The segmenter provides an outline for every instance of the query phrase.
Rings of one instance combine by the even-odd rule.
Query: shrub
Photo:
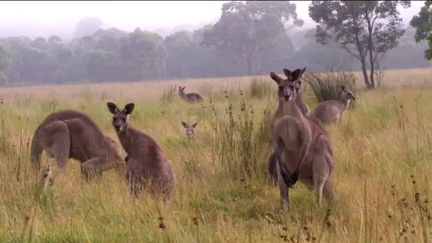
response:
[[[309,72],[304,76],[304,79],[310,86],[318,102],[322,102],[323,101],[332,99],[336,100],[340,99],[341,95],[341,90],[340,86],[343,85],[345,86],[353,92],[355,92],[355,85],[356,79],[354,74],[349,72],[326,72],[318,74],[313,73]]]

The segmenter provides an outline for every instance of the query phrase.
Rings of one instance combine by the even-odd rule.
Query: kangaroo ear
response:
[[[288,79],[292,77],[291,76],[292,72],[288,69],[283,69],[283,71],[285,75]]]
[[[280,76],[273,72],[272,73],[271,71],[270,76],[275,82],[279,84],[279,83],[283,81],[283,80]]]
[[[344,85],[340,85],[340,86],[343,92],[344,90],[345,92],[346,88]]]
[[[193,124],[192,127],[195,128],[198,123],[199,122],[197,122]]]
[[[292,78],[291,81],[293,81],[297,80],[301,78],[306,69],[306,67],[302,69],[296,69],[296,70],[292,72],[291,77]]]
[[[124,107],[124,111],[126,115],[127,115],[131,114],[134,108],[134,103],[130,103],[128,104]]]
[[[183,121],[181,122],[184,128],[188,128],[190,126],[185,122]]]
[[[113,114],[117,114],[115,113],[119,112],[119,110],[116,105],[112,102],[107,102],[107,104],[108,110]]]

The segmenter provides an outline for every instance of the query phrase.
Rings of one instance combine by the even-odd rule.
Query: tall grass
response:
[[[219,114],[215,112],[212,124],[213,128],[213,153],[219,159],[223,166],[223,174],[232,178],[244,178],[251,179],[264,178],[265,169],[263,161],[266,161],[269,154],[271,145],[268,131],[271,115],[269,106],[265,106],[260,115],[255,115],[255,111],[253,107],[244,96],[241,90],[239,94],[240,99],[231,99],[227,96],[227,102],[223,114]]]
[[[354,111],[338,126],[328,128],[335,158],[334,183],[341,200],[335,204],[324,203],[320,208],[315,205],[314,195],[300,182],[290,191],[291,205],[288,213],[279,212],[279,191],[273,184],[263,179],[267,174],[266,162],[271,150],[268,131],[268,125],[277,104],[273,97],[251,97],[245,85],[246,92],[241,95],[239,89],[209,95],[204,104],[189,104],[185,102],[173,102],[163,103],[160,99],[150,100],[127,98],[137,104],[130,120],[134,127],[152,135],[172,161],[177,179],[176,194],[168,204],[162,204],[144,196],[135,200],[130,194],[125,180],[113,171],[106,172],[101,179],[87,183],[81,180],[79,163],[70,159],[64,176],[58,176],[57,166],[53,166],[54,183],[41,194],[30,165],[28,148],[34,129],[52,110],[77,109],[89,114],[106,134],[116,137],[111,125],[111,117],[105,106],[106,100],[77,95],[69,99],[50,97],[9,96],[1,108],[2,132],[0,143],[0,242],[277,242],[281,241],[298,242],[431,242],[432,220],[431,189],[432,125],[432,93],[432,89],[414,87],[397,90],[381,89],[362,93]],[[199,120],[196,141],[188,141],[180,124],[181,120]],[[69,88],[60,87],[55,90],[58,94],[67,93]],[[90,95],[99,92],[100,87],[86,91]],[[53,164],[52,160],[43,155],[45,163]],[[135,90],[124,90],[126,96]]]
[[[269,97],[275,93],[274,91],[273,84],[271,81],[267,80],[262,80],[264,79],[253,77],[255,78],[252,78],[250,83],[249,86],[249,96],[251,97],[260,99]]]

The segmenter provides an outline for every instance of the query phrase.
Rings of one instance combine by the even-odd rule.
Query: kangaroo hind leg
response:
[[[55,121],[48,124],[44,127],[44,131],[51,141],[51,146],[47,149],[49,153],[53,156],[56,162],[60,169],[60,174],[64,173],[66,163],[69,158],[70,152],[71,142],[70,133],[66,123],[62,121]]]

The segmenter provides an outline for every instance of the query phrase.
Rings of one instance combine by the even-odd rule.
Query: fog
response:
[[[146,30],[157,32],[163,36],[179,30],[194,30],[204,25],[216,22],[220,16],[222,6],[226,1],[147,1],[143,2],[135,1],[108,2],[96,1],[72,1],[66,2],[34,1],[1,1],[0,6],[1,11],[0,20],[0,37],[21,36],[28,36],[32,38],[39,36],[46,37],[57,35],[65,39],[70,39],[73,35],[74,27],[79,20],[88,17],[96,17],[102,20],[104,29],[113,27],[127,31],[131,31],[137,27]],[[308,12],[309,1],[296,1],[298,16],[306,22],[302,28],[313,27],[314,23],[310,18]],[[423,1],[413,1],[410,8],[400,10],[404,23],[408,23],[412,16],[417,13],[423,4]]]

